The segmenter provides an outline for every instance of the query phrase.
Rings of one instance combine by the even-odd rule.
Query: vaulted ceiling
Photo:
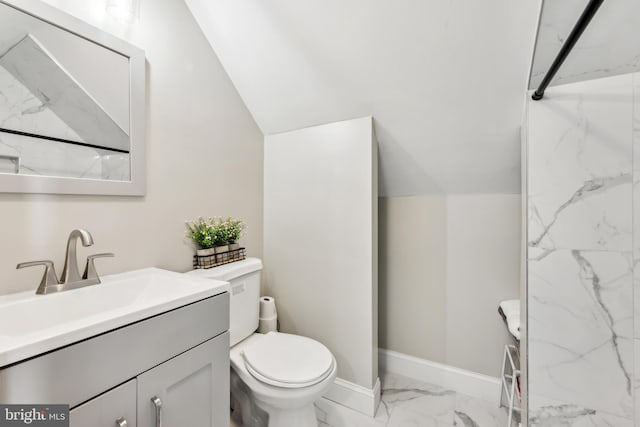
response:
[[[380,194],[390,196],[441,193],[516,193],[520,191],[520,144],[519,131],[540,6],[539,1],[488,0],[480,1],[448,0],[268,0],[185,0],[262,131],[267,134],[368,115],[373,115],[380,148]]]

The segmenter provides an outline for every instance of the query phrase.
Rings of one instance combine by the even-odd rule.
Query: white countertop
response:
[[[35,295],[35,288],[31,291],[0,296],[0,368],[20,361],[141,320],[228,291],[228,282],[206,279],[156,268],[148,268],[119,274],[104,276],[100,284],[48,295]]]

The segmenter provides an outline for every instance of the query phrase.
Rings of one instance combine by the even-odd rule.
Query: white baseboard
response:
[[[373,389],[369,389],[342,379],[336,377],[333,386],[322,396],[332,401],[372,417],[375,416],[380,400],[380,383],[379,378],[377,378]]]
[[[501,383],[499,378],[489,376],[411,356],[390,350],[379,348],[379,370],[397,374],[442,387],[466,395],[483,399],[494,403],[499,404]]]

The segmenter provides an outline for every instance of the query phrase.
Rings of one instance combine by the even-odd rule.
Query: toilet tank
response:
[[[259,319],[260,278],[262,267],[261,259],[254,258],[246,258],[245,260],[239,261],[208,269],[202,269],[194,270],[188,273],[204,278],[227,281],[231,284],[230,299],[230,345],[233,346],[255,332],[258,327]]]

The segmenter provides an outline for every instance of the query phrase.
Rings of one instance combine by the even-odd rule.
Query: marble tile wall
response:
[[[640,73],[634,73],[633,78],[633,120],[632,127],[633,131],[632,135],[633,141],[633,256],[633,267],[634,335],[634,371],[635,373],[633,386],[635,395],[635,425],[640,426],[640,262],[640,153]]]
[[[108,150],[81,146],[34,138],[4,133],[0,133],[0,159],[20,158],[19,174],[32,175],[124,181],[130,181],[130,155],[126,153],[121,153]],[[8,161],[0,162],[0,173],[15,173],[13,166]]]
[[[622,74],[637,72],[640,68],[640,45],[637,41],[637,28],[640,17],[640,3],[636,0],[617,0],[604,2],[595,16],[554,78],[552,86]],[[587,0],[544,0],[536,43],[531,76],[530,89],[537,88],[588,2]]]
[[[528,338],[529,422],[530,426],[588,426],[597,425],[634,426],[635,365],[640,363],[634,355],[634,345],[640,348],[640,340],[634,333],[634,311],[640,317],[640,310],[634,310],[634,266],[638,258],[640,239],[634,239],[634,183],[640,180],[640,173],[634,173],[634,138],[640,135],[640,118],[633,112],[640,102],[638,75],[629,74],[620,76],[555,87],[549,91],[544,101],[529,103],[527,156],[528,246]]]
[[[82,138],[39,99],[2,66],[0,66],[0,127],[35,134],[44,134],[48,136],[80,142],[86,142]]]
[[[128,130],[128,124],[123,124],[124,128],[119,125],[90,94],[86,89],[81,86],[56,58],[52,57],[36,38],[31,35],[27,35],[6,52],[0,56],[0,66],[4,68],[35,96],[43,104],[79,135],[82,141],[88,141],[97,146],[125,150],[130,149]]]
[[[15,173],[15,165],[13,159],[20,158],[19,174],[97,179],[124,181],[130,181],[130,154],[103,149],[99,149],[15,135],[7,133],[0,133],[0,173]],[[52,111],[49,105],[39,99],[11,74],[4,67],[0,66],[0,127],[80,142],[87,142]]]

